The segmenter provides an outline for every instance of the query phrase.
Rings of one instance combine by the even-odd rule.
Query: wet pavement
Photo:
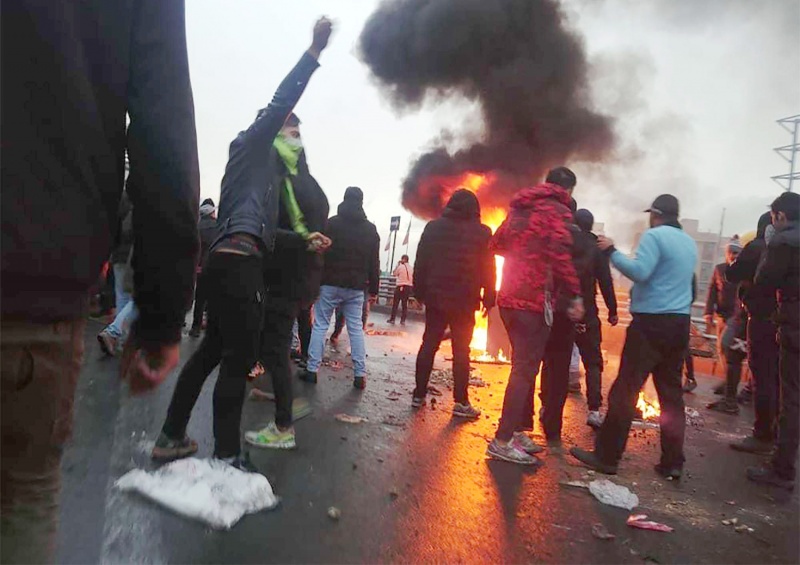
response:
[[[744,469],[759,459],[732,451],[727,443],[748,433],[753,417],[749,407],[738,417],[708,413],[703,407],[717,379],[700,377],[700,389],[685,398],[704,418],[687,428],[685,478],[679,483],[658,479],[651,467],[658,459],[658,430],[633,431],[615,483],[629,487],[641,500],[636,511],[676,529],[671,533],[637,530],[625,525],[629,512],[601,504],[586,491],[559,485],[562,481],[595,479],[566,454],[544,453],[542,468],[530,469],[485,459],[484,450],[496,427],[509,366],[475,364],[487,387],[470,387],[471,400],[485,412],[477,423],[451,419],[452,398],[449,390],[417,413],[410,409],[415,354],[423,328],[419,322],[397,327],[383,325],[384,315],[373,314],[375,334],[367,337],[369,381],[365,392],[354,390],[345,337],[315,386],[296,382],[296,393],[309,398],[315,413],[297,423],[297,451],[251,450],[253,462],[266,475],[283,502],[278,509],[249,516],[225,533],[177,516],[137,496],[115,491],[113,481],[132,468],[153,468],[147,454],[160,429],[176,376],[145,398],[131,398],[117,377],[118,360],[103,358],[93,335],[103,327],[91,321],[87,333],[86,361],[77,392],[75,436],[64,457],[64,487],[58,561],[64,563],[329,563],[378,562],[739,563],[795,563],[800,555],[798,495],[753,485],[744,478]],[[571,394],[565,410],[564,446],[591,444],[592,432],[586,425],[585,397]],[[211,404],[212,374],[196,406],[188,431],[200,444],[200,457],[212,455]],[[270,421],[274,408],[270,402],[247,400],[243,426],[248,430]],[[609,332],[606,385],[616,376],[620,332]],[[617,539],[607,541],[594,538],[590,529],[601,522]],[[339,412],[368,418],[366,423],[349,424],[334,419]],[[199,341],[184,337],[181,360],[185,362]],[[437,359],[437,368],[448,367],[449,348],[445,344]],[[754,530],[739,532],[721,522],[732,518]],[[332,505],[342,512],[337,522],[326,515]]]

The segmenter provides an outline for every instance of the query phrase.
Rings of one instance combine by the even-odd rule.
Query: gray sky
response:
[[[749,231],[781,190],[769,177],[788,172],[788,165],[771,148],[790,143],[790,137],[774,121],[800,111],[800,0],[569,0],[565,2],[570,25],[583,36],[593,65],[592,84],[598,107],[616,117],[620,143],[618,158],[597,166],[569,163],[580,177],[575,199],[606,225],[606,234],[628,242],[640,210],[659,193],[672,192],[681,199],[684,216],[700,219],[701,229],[717,231],[723,206],[726,210],[725,234]],[[314,21],[322,13],[335,19],[336,31],[318,69],[297,108],[311,170],[327,194],[333,214],[348,185],[359,185],[365,190],[365,209],[386,243],[390,215],[403,215],[398,252],[409,216],[399,205],[400,185],[411,161],[444,127],[459,131],[479,131],[481,118],[472,107],[455,102],[397,117],[355,54],[357,38],[376,2],[365,0],[305,0],[301,2],[192,0],[186,3],[189,53],[196,108],[202,196],[217,199],[231,139],[252,121],[257,109],[266,105],[280,81],[308,46]],[[425,222],[416,219],[412,225],[411,255]]]

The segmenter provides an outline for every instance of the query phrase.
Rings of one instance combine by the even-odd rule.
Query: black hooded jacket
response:
[[[739,285],[739,295],[750,316],[763,320],[772,318],[777,308],[776,289],[771,286],[755,283],[755,276],[760,262],[767,247],[765,237],[766,228],[771,222],[771,215],[768,211],[759,220],[756,237],[744,247],[735,261],[726,267],[725,278],[728,282]]]
[[[590,319],[598,316],[596,297],[597,287],[599,287],[611,318],[617,315],[617,302],[608,258],[597,246],[598,237],[593,233],[580,228],[573,233],[575,248],[582,248],[580,262],[573,259],[580,280],[581,290],[585,311],[584,319]]]
[[[300,303],[303,308],[310,306],[318,297],[323,265],[322,255],[307,250],[307,241],[293,230],[284,200],[283,190],[281,192],[278,225],[273,253],[264,264],[265,285],[269,296]],[[298,175],[291,177],[295,198],[304,216],[307,229],[311,233],[324,231],[329,213],[329,204],[325,193],[310,173],[304,151],[298,162]],[[273,172],[273,185],[282,187],[288,172],[274,149],[269,156]]]
[[[764,254],[755,278],[755,284],[774,287],[777,291],[779,310],[778,320],[781,328],[782,339],[788,340],[788,344],[795,350],[800,348],[800,225],[795,221],[779,229],[772,238]]]
[[[324,233],[332,240],[332,246],[324,253],[324,268],[322,278],[322,285],[361,290],[367,289],[371,295],[378,295],[380,278],[379,257],[380,239],[375,225],[368,221],[363,208],[361,190],[351,186],[346,192],[344,200],[338,207],[338,214],[329,219]]]
[[[487,307],[494,306],[496,297],[495,284],[495,260],[489,249],[491,230],[480,222],[480,209],[478,201],[473,193],[463,189],[454,192],[440,218],[427,224],[422,235],[418,248],[415,265],[415,296],[429,307],[449,311],[463,309],[478,310],[481,302],[481,291],[483,291],[483,304]]]

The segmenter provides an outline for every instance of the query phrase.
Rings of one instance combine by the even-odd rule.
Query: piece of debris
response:
[[[395,390],[392,390],[387,397],[388,399],[392,401],[396,401],[401,399],[403,395],[399,392]]]
[[[323,359],[322,366],[328,367],[335,371],[339,371],[344,368],[344,364],[339,360]]]
[[[266,392],[256,388],[251,388],[249,395],[249,400],[271,401],[275,401],[275,397],[274,393],[270,392]]]
[[[334,506],[330,506],[332,507],[329,507],[327,513],[329,517],[333,520],[337,521],[340,519],[341,515],[341,510]]]
[[[640,514],[638,515],[633,515],[629,516],[626,522],[628,526],[636,528],[656,531],[665,532],[674,532],[673,528],[664,524],[647,520],[647,515]]]
[[[616,536],[608,531],[608,529],[601,523],[596,523],[592,525],[591,532],[593,536],[598,539],[605,540],[613,540]]]
[[[572,528],[553,523],[552,526],[559,529],[570,531],[572,530]]]
[[[387,415],[382,421],[383,424],[396,427],[405,428],[406,426],[405,422],[396,416],[394,415]]]
[[[577,488],[584,489],[589,489],[589,483],[583,481],[573,480],[568,481],[559,481],[559,485],[567,487]]]
[[[343,413],[339,413],[334,416],[335,419],[342,422],[352,424],[358,424],[368,422],[368,418],[358,416],[354,416],[347,414]]]
[[[395,488],[393,488],[390,492],[390,497],[392,500],[396,500],[399,496],[399,493],[397,489]]]
[[[394,330],[380,329],[368,329],[364,331],[364,335],[371,336],[402,336],[406,334],[401,331]]]
[[[754,529],[744,524],[743,524],[736,526],[734,529],[735,531],[740,533],[745,532],[751,533],[754,532]]]
[[[685,412],[686,424],[694,426],[701,426],[705,424],[704,419],[702,415],[695,409],[690,407],[685,407]]]
[[[728,525],[736,525],[738,522],[738,518],[730,518],[732,519],[728,519],[722,520],[722,524],[727,526]]]
[[[588,488],[592,495],[604,504],[625,509],[630,510],[638,506],[639,502],[638,496],[630,491],[628,488],[614,483],[606,479],[594,480],[589,483]]]

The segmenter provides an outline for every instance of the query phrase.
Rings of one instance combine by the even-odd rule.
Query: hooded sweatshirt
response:
[[[795,350],[800,349],[800,225],[795,221],[776,229],[776,232],[769,243],[755,278],[755,284],[770,286],[777,289],[777,293],[779,312],[778,319],[781,329],[781,335],[782,343]]]
[[[756,271],[767,246],[765,236],[767,226],[771,225],[771,215],[768,211],[760,217],[755,238],[744,247],[734,262],[727,266],[725,273],[726,281],[732,284],[739,284],[739,291],[740,297],[749,315],[758,319],[765,320],[771,319],[777,307],[776,294],[776,289],[771,286],[755,283]]]
[[[581,295],[580,285],[572,259],[572,236],[569,227],[572,221],[570,209],[570,196],[561,186],[551,183],[542,183],[534,187],[522,189],[511,201],[509,215],[494,235],[490,246],[492,253],[505,257],[502,284],[498,297],[498,306],[505,308],[544,312],[545,294],[549,290],[554,300],[563,295],[570,299]]]
[[[368,289],[371,295],[378,295],[380,273],[379,264],[379,249],[380,241],[375,225],[369,222],[363,209],[363,192],[357,187],[348,187],[343,201],[338,207],[338,214],[329,219],[324,233],[332,240],[332,244],[324,256],[324,268],[321,285],[361,290]]]
[[[475,194],[461,188],[453,194],[439,219],[429,222],[424,229],[417,251],[415,266],[415,297],[431,308],[448,311],[478,310],[482,301],[487,308],[495,305],[495,264],[493,254],[488,250],[492,230],[480,222],[480,206]]]

